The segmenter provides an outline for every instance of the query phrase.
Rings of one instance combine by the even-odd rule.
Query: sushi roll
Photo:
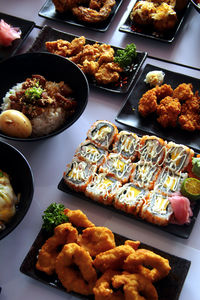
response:
[[[142,219],[144,219],[149,222],[160,226],[165,226],[169,224],[170,218],[172,216],[173,212],[170,201],[168,200],[168,196],[153,190],[148,195],[142,207],[140,215]]]
[[[150,162],[157,165],[157,166],[161,166],[165,157],[166,151],[166,144],[164,140],[155,136],[146,136],[148,135],[144,136],[140,139],[139,152],[140,161],[149,162]]]
[[[110,153],[107,157],[104,163],[100,166],[99,171],[100,172],[108,174],[112,176],[123,183],[124,183],[128,182],[132,169],[132,165],[131,160],[123,158],[122,156],[116,153]]]
[[[122,210],[126,212],[134,215],[138,215],[139,214],[143,204],[148,191],[143,189],[136,186],[132,183],[129,183],[125,184],[121,187],[119,189],[116,193],[114,199],[114,206],[118,209]]]
[[[194,155],[194,151],[188,147],[184,145],[180,144],[177,144],[173,142],[169,142],[167,145],[167,150],[166,157],[164,163],[164,165],[170,169],[170,170],[178,172],[183,172],[186,168]]]
[[[78,192],[84,192],[88,184],[92,179],[97,169],[97,165],[91,164],[85,161],[79,160],[79,159],[75,157],[70,164],[67,165],[67,168],[63,175],[63,178],[66,184],[72,189]]]
[[[133,161],[136,159],[137,155],[137,151],[140,139],[137,135],[131,132],[127,131],[122,131],[118,133],[114,141],[113,148],[113,152],[121,154],[124,158],[130,159]]]
[[[132,172],[130,176],[130,182],[134,183],[137,187],[138,186],[142,188],[145,188],[150,190],[154,188],[154,185],[160,172],[161,172],[161,167],[159,167],[155,164],[150,163],[146,162],[139,162],[137,163],[133,163],[133,168]]]
[[[101,174],[95,174],[95,175],[93,179],[88,185],[85,191],[85,195],[94,200],[95,201],[102,203],[106,205],[110,205],[112,204],[115,192],[122,186],[121,182],[110,176],[104,173],[99,173]]]
[[[157,190],[161,191],[162,193],[169,194],[179,191],[180,191],[181,186],[184,179],[188,177],[188,174],[186,173],[178,173],[174,172],[167,168],[163,168],[156,181],[154,189]]]
[[[100,148],[87,139],[82,143],[79,146],[76,151],[75,156],[77,156],[80,160],[84,160],[90,163],[95,164],[98,166],[100,166],[105,160],[108,154],[108,151],[105,150]]]
[[[118,132],[118,130],[116,126],[110,122],[109,121],[101,120],[96,122],[89,128],[87,135],[88,139],[92,141],[94,144],[103,149],[108,150]]]

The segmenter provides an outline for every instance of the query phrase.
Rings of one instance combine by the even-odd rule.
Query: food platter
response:
[[[58,185],[58,189],[64,192],[65,193],[70,194],[74,196],[78,196],[81,199],[85,201],[89,201],[90,203],[94,203],[99,206],[104,207],[107,209],[125,216],[133,220],[135,220],[146,224],[151,227],[152,226],[157,228],[162,231],[167,232],[171,234],[185,239],[189,238],[190,235],[197,218],[199,211],[200,207],[199,203],[198,205],[197,203],[193,209],[193,216],[191,220],[190,224],[187,225],[185,224],[181,226],[174,224],[170,224],[166,226],[158,226],[145,221],[140,218],[137,218],[137,217],[117,209],[112,206],[106,205],[103,204],[98,202],[94,202],[93,200],[88,197],[86,197],[83,193],[79,192],[79,193],[74,191],[68,187],[65,183],[64,179],[61,179]]]
[[[35,23],[30,21],[13,16],[5,14],[0,12],[0,19],[2,19],[7,23],[13,26],[14,27],[19,27],[21,31],[21,38],[14,41],[13,42],[11,46],[7,47],[1,47],[0,45],[0,60],[7,58],[10,56],[14,55],[28,36],[29,34],[32,30],[35,24]]]
[[[180,144],[184,144],[192,148],[198,152],[199,151],[200,139],[198,130],[192,132],[188,132],[177,127],[172,129],[170,128],[162,128],[156,120],[155,116],[148,116],[148,118],[144,118],[139,114],[138,109],[138,102],[141,97],[149,88],[149,87],[144,81],[147,73],[154,70],[162,70],[165,74],[165,79],[163,83],[171,84],[172,88],[177,87],[181,83],[192,83],[195,92],[199,90],[199,79],[195,78],[182,74],[174,72],[148,64],[147,64],[144,69],[142,73],[138,79],[133,89],[128,96],[118,114],[117,115],[115,120],[120,123],[126,125],[135,129],[139,129],[143,132],[147,132],[169,140],[175,141],[175,142]]]
[[[40,10],[39,12],[39,16],[62,23],[74,25],[80,27],[84,27],[93,30],[103,32],[107,30],[116,14],[122,2],[122,0],[116,0],[116,3],[111,12],[110,16],[104,21],[98,24],[89,24],[78,20],[70,13],[61,14],[55,10],[55,6],[51,0],[47,0]]]
[[[178,18],[178,21],[176,25],[173,29],[168,32],[164,34],[159,33],[154,31],[150,28],[149,30],[149,27],[145,29],[138,26],[133,25],[132,21],[131,21],[130,17],[129,17],[133,7],[133,4],[128,10],[127,9],[125,22],[119,27],[119,31],[125,32],[130,34],[135,35],[146,38],[149,38],[155,40],[162,41],[160,42],[172,43],[183,25],[185,19],[186,19],[191,3],[189,2],[187,6],[177,14]]]
[[[145,60],[147,56],[147,52],[143,52],[137,51],[137,55],[134,61],[134,62],[133,66],[130,71],[126,72],[124,72],[121,79],[119,84],[100,85],[101,84],[96,83],[91,77],[87,77],[89,82],[89,83],[98,88],[99,88],[113,92],[120,93],[125,93],[129,90],[137,75]],[[60,39],[66,40],[71,42],[73,39],[77,37],[77,36],[57,30],[48,26],[44,26],[44,27],[29,50],[29,52],[42,52],[47,51],[45,46],[45,42]],[[86,43],[91,44],[95,43],[97,41],[94,41],[86,39]],[[115,51],[120,48],[118,48],[112,46]],[[124,79],[126,80],[126,83],[123,83]]]
[[[159,299],[162,300],[168,299],[173,300],[178,300],[183,285],[190,267],[191,263],[190,261],[170,254],[162,251],[158,249],[152,247],[141,243],[141,248],[144,248],[153,251],[169,260],[171,268],[171,271],[167,277],[159,281],[155,286],[158,292]],[[20,270],[22,273],[36,280],[54,288],[61,290],[66,294],[66,291],[58,279],[56,275],[49,276],[44,273],[37,270],[35,266],[36,264],[38,252],[41,247],[45,241],[48,237],[42,229],[37,236],[27,255],[26,256],[21,265]],[[116,243],[116,245],[120,245],[124,243],[127,238],[118,234],[114,234]],[[88,297],[77,294],[78,293],[70,292],[71,296],[74,296],[78,299],[94,299],[92,296]]]

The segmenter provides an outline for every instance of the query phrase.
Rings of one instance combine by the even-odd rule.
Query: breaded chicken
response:
[[[119,80],[120,74],[118,74],[124,70],[118,66],[120,65],[116,64],[118,63],[112,62],[108,62],[110,63],[104,63],[100,66],[98,70],[95,74],[95,78],[97,82],[103,84],[107,84],[111,83],[116,82]]]
[[[161,100],[168,96],[172,96],[173,92],[173,90],[171,86],[172,85],[164,84],[160,86],[156,86],[155,88],[157,99],[158,104],[160,101]]]
[[[159,117],[158,116],[157,120],[161,125],[161,126],[165,128],[169,126],[171,127],[175,127],[177,124],[177,119],[181,111],[181,105],[178,99],[177,98],[173,98],[169,96],[168,96],[161,100],[161,101],[157,108],[157,113]]]
[[[145,93],[143,95],[140,99],[139,101],[138,110],[140,114],[144,117],[145,117],[151,113],[155,112],[157,108],[157,100],[156,89],[154,88],[150,90],[149,90]]]
[[[193,88],[192,84],[188,83],[190,84],[183,83],[179,85],[178,86],[175,90],[174,89],[173,96],[174,98],[178,98],[181,101],[185,101],[192,98],[194,94],[193,92]]]
[[[75,55],[80,52],[85,44],[86,40],[84,36],[81,36],[81,37],[73,39],[72,42],[60,39],[56,41],[50,41],[45,43],[46,49],[50,52],[55,54],[64,56],[66,57]]]
[[[189,131],[200,130],[200,98],[198,94],[198,92],[197,92],[194,94],[196,95],[191,98],[190,98],[183,103],[181,109],[181,114],[179,118],[179,123],[182,129]]]

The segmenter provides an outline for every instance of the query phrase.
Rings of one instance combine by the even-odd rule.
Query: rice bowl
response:
[[[83,112],[87,104],[89,89],[88,81],[82,71],[72,62],[60,56],[48,53],[24,53],[26,54],[17,55],[0,62],[0,82],[1,80],[0,101],[1,115],[7,111],[15,108],[11,107],[10,102],[10,95],[15,96],[20,90],[24,81],[32,76],[38,74],[44,77],[48,81],[56,84],[63,82],[70,87],[73,92],[72,97],[77,103],[73,114],[65,111],[58,105],[50,106],[46,106],[42,113],[37,116],[31,117],[30,119],[32,126],[32,134],[28,137],[24,138],[22,137],[12,136],[0,129],[0,136],[13,140],[24,141],[33,141],[51,137],[60,133],[73,124],[80,116]]]

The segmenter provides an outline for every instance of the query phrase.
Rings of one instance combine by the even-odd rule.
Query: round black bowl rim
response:
[[[49,134],[37,137],[23,138],[18,138],[5,135],[4,134],[0,132],[0,137],[2,137],[9,140],[27,142],[38,141],[46,139],[52,137],[61,133],[64,131],[77,121],[77,120],[82,114],[83,113],[88,102],[89,88],[89,84],[87,79],[85,75],[81,69],[73,62],[64,57],[63,57],[59,55],[46,52],[28,52],[26,53],[18,54],[2,60],[0,63],[0,70],[2,64],[8,62],[6,61],[10,61],[25,57],[32,56],[40,57],[43,56],[50,56],[54,57],[56,56],[58,60],[62,60],[65,64],[67,60],[67,63],[74,66],[74,68],[78,69],[85,79],[87,90],[87,94],[85,102],[78,114],[68,123],[60,128]]]
[[[190,0],[190,1],[193,5],[196,10],[200,13],[200,8],[196,3],[194,0]]]
[[[29,163],[25,157],[18,149],[4,141],[0,140],[0,148],[2,144],[3,146],[4,144],[7,148],[8,147],[17,153],[24,161],[29,171],[30,177],[31,179],[29,188],[30,190],[30,192],[28,200],[23,208],[23,215],[21,212],[19,218],[17,215],[17,211],[16,214],[17,218],[16,218],[15,222],[11,222],[7,224],[5,229],[1,231],[0,232],[0,240],[7,236],[10,233],[16,228],[23,219],[25,216],[31,204],[33,198],[34,190],[34,180],[33,173],[31,167]]]

